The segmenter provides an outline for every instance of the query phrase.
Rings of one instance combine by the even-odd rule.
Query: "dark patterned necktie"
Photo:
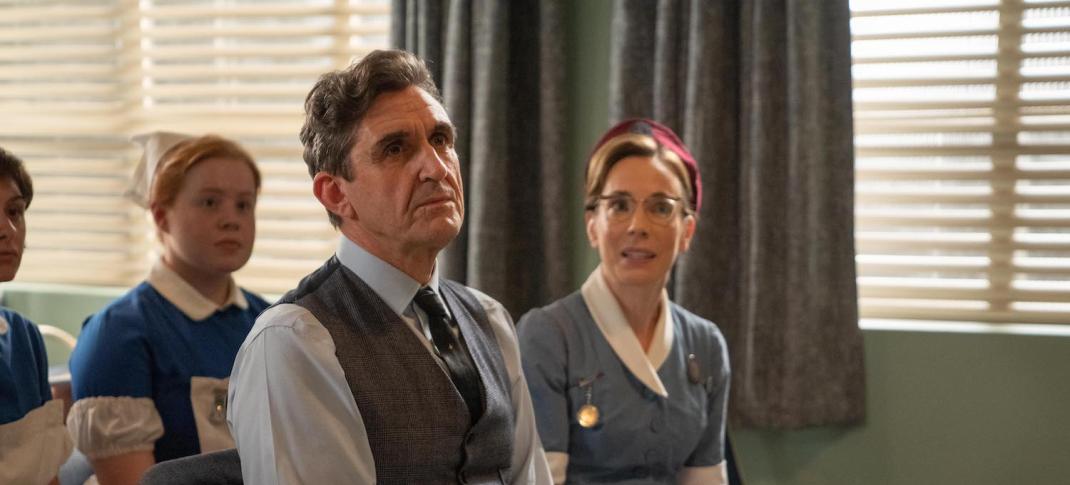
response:
[[[469,410],[473,425],[483,413],[479,376],[474,364],[457,336],[451,329],[452,321],[440,297],[430,287],[423,287],[417,293],[413,301],[428,315],[428,323],[433,343],[439,355],[445,363],[453,383],[460,393]]]

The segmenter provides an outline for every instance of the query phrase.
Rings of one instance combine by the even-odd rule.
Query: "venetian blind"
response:
[[[265,182],[257,208],[258,232],[253,257],[237,276],[242,285],[264,293],[278,293],[291,288],[334,250],[337,238],[318,202],[313,198],[297,135],[303,118],[302,100],[320,73],[347,65],[352,59],[388,45],[390,0],[84,0],[78,1],[0,0],[0,144],[26,161],[37,191],[28,216],[27,248],[18,281],[128,286],[144,278],[156,244],[153,228],[144,211],[121,196],[140,153],[128,140],[132,134],[159,129],[195,134],[215,133],[238,140],[258,160]]]
[[[851,1],[856,145],[856,226],[861,316],[879,318],[1044,323],[1070,323],[1070,1],[968,0],[855,1]]]

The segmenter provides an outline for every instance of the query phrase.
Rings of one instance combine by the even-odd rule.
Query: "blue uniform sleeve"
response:
[[[567,358],[568,352],[567,341],[560,326],[555,324],[550,313],[542,309],[534,309],[525,314],[518,323],[518,335],[523,369],[531,395],[538,432],[546,451],[567,453],[569,449],[570,420],[567,393],[568,385]]]
[[[73,399],[77,400],[88,397],[108,396],[151,397],[151,361],[145,322],[130,312],[115,312],[112,306],[99,313],[89,318],[84,326],[70,360]]]
[[[702,437],[695,449],[686,461],[684,466],[714,466],[725,460],[725,445],[726,413],[730,382],[730,367],[726,343],[720,332],[714,327],[712,336],[711,357],[708,367],[708,375],[711,380],[708,389],[707,416],[707,426]]]

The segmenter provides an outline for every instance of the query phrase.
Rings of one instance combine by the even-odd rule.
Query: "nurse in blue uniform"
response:
[[[35,325],[14,311],[0,307],[0,484],[37,484],[56,483],[57,472],[72,450],[71,442],[63,423],[63,402],[53,398],[48,381],[47,360],[42,336]],[[12,281],[20,265],[26,237],[25,213],[33,197],[32,180],[19,159],[0,147],[0,273],[0,282]]]
[[[531,392],[539,431],[556,483],[653,483],[722,484],[726,482],[724,454],[725,412],[729,380],[729,366],[724,337],[714,324],[669,301],[665,286],[676,258],[689,247],[702,195],[696,164],[685,146],[671,130],[651,120],[629,120],[610,129],[596,146],[587,166],[585,227],[590,244],[599,253],[600,263],[580,290],[545,307],[532,310],[521,318],[518,329],[524,370]]]
[[[237,351],[260,312],[268,306],[262,298],[238,287],[231,275],[249,260],[255,236],[254,211],[260,186],[260,174],[252,158],[234,142],[212,135],[195,138],[166,133],[156,133],[134,139],[144,145],[146,154],[130,193],[150,209],[163,250],[146,280],[87,320],[70,361],[74,402],[66,424],[79,450],[89,457],[100,485],[133,484],[156,462],[234,447],[225,419],[227,380]]]

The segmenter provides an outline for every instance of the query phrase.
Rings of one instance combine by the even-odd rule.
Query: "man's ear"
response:
[[[315,196],[327,210],[343,219],[356,219],[356,214],[351,205],[346,194],[342,189],[341,181],[345,181],[340,176],[332,175],[325,172],[318,172],[313,179],[313,191]]]

